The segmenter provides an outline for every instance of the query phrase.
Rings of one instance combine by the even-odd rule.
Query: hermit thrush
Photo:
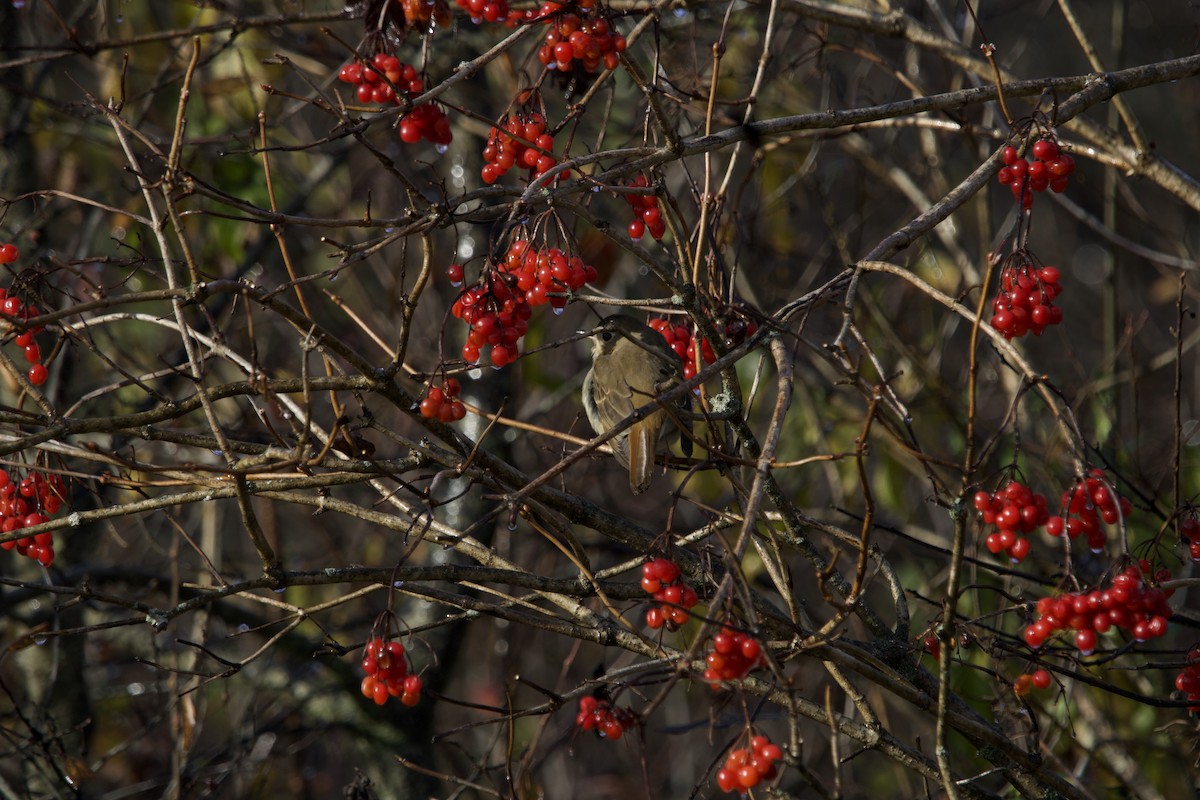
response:
[[[603,319],[593,334],[592,365],[584,380],[582,396],[585,412],[596,433],[603,434],[638,409],[652,403],[657,396],[681,382],[680,361],[659,333],[634,318],[624,315],[614,315]],[[671,423],[671,413],[663,408],[651,409],[627,430],[609,441],[617,460],[629,470],[630,488],[636,495],[649,487],[660,435]],[[676,408],[686,410],[688,402],[684,397]]]

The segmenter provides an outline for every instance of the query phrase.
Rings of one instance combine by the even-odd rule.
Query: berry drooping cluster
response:
[[[462,351],[463,359],[471,364],[478,363],[483,347],[490,347],[490,358],[494,368],[500,368],[514,361],[519,353],[519,342],[528,330],[532,309],[523,292],[515,289],[513,276],[497,271],[489,271],[483,275],[478,283],[464,290],[452,305],[452,315],[464,321],[470,327]]]
[[[568,10],[568,5],[551,1],[543,4],[533,19],[544,20],[548,28],[543,45],[538,52],[538,60],[550,70],[569,71],[575,62],[588,72],[595,73],[602,65],[607,69],[616,69],[619,63],[619,54],[626,49],[627,43],[622,35],[613,30],[608,20],[598,16],[582,16],[574,11],[587,15],[596,8],[594,0],[579,0],[569,6],[574,10]]]
[[[536,248],[528,239],[513,239],[504,259],[499,265],[500,270],[515,277],[517,289],[523,292],[527,302],[532,308],[549,303],[557,315],[568,303],[568,294],[597,279],[597,270],[577,256],[571,255],[559,248]]]
[[[1182,543],[1189,549],[1189,555],[1193,561],[1200,562],[1200,519],[1193,515],[1182,517],[1179,524],[1180,535]]]
[[[576,719],[576,725],[584,731],[594,730],[600,736],[614,741],[620,739],[625,731],[634,725],[634,717],[628,710],[614,706],[607,698],[589,695],[580,698],[579,709]]]
[[[706,666],[703,676],[716,690],[718,682],[736,680],[744,677],[752,670],[766,665],[760,642],[750,634],[740,632],[729,627],[724,628],[712,639],[712,649],[705,655]]]
[[[649,321],[649,326],[658,331],[683,362],[683,373],[685,380],[689,380],[697,374],[696,356],[697,338],[692,327],[688,325],[671,323],[666,317]],[[751,319],[740,317],[734,313],[717,320],[716,327],[725,331],[725,347],[731,348],[740,344],[748,337],[757,332],[757,324]],[[716,361],[716,355],[708,341],[700,337],[700,355],[706,365]]]
[[[681,360],[685,360],[686,354],[690,347],[694,355],[693,332],[690,324],[672,323],[669,317],[651,319],[648,323],[649,327],[657,331],[662,335],[666,342]],[[711,353],[711,347],[704,343],[704,348],[707,353]]]
[[[38,386],[44,384],[48,377],[48,370],[42,362],[42,354],[35,338],[42,330],[41,326],[20,331],[14,338],[14,342],[22,351],[24,359],[30,365],[27,376],[31,384]],[[22,302],[20,298],[0,287],[0,314],[12,320],[26,320],[38,316],[40,312],[35,305]],[[11,243],[0,244],[0,265],[12,263],[20,257],[19,249]]]
[[[1014,683],[1014,693],[1020,697],[1024,696],[1034,689],[1044,690],[1050,686],[1052,682],[1052,678],[1049,672],[1043,668],[1039,668],[1032,673],[1021,674]]]
[[[656,558],[642,565],[641,589],[652,595],[657,604],[647,610],[645,618],[648,626],[656,630],[665,626],[669,631],[676,631],[690,619],[688,610],[699,602],[695,590],[682,580],[682,574],[678,565],[666,558]]]
[[[1068,154],[1062,152],[1056,142],[1050,138],[1041,138],[1032,144],[1032,162],[1022,157],[1016,146],[1006,146],[1002,153],[1002,160],[1005,166],[998,171],[997,178],[1000,184],[1009,186],[1013,195],[1024,208],[1031,208],[1033,201],[1033,193],[1043,192],[1048,188],[1057,193],[1064,191],[1068,182],[1068,176],[1075,171],[1075,160]]]
[[[1028,333],[1038,336],[1048,327],[1062,323],[1063,316],[1062,309],[1054,305],[1053,301],[1061,293],[1060,270],[1051,266],[1038,267],[1031,262],[1026,254],[1018,252],[1005,263],[1000,276],[1000,289],[992,304],[993,313],[991,325],[1008,340],[1021,337]]]
[[[628,234],[631,240],[639,241],[648,230],[654,240],[661,240],[666,230],[666,222],[662,215],[658,197],[652,194],[625,193],[622,196],[634,212],[634,217],[628,226]],[[640,174],[628,185],[632,188],[647,188],[649,183],[647,178],[644,174]]]
[[[356,87],[356,96],[359,102],[384,105],[402,102],[402,97],[418,95],[424,91],[424,85],[415,68],[391,54],[378,53],[368,62],[356,60],[342,66],[338,76],[340,81]]]
[[[486,163],[481,171],[482,180],[489,185],[493,184],[515,166],[529,168],[529,178],[532,182],[559,163],[553,155],[554,137],[547,132],[547,122],[540,112],[510,114],[498,127],[491,128],[482,156]],[[567,177],[565,171],[555,179]]]
[[[458,7],[467,13],[474,24],[480,24],[484,22],[503,22],[509,17],[509,8],[507,0],[455,0]]]
[[[61,477],[34,469],[15,481],[9,471],[0,468],[0,532],[7,533],[44,523],[60,511],[64,505],[65,487]],[[16,540],[0,543],[0,548],[11,551],[15,549],[18,554],[29,558],[48,568],[55,559],[52,535],[48,530]]]
[[[1128,567],[1114,577],[1110,588],[1043,598],[1036,603],[1037,620],[1024,630],[1024,638],[1029,647],[1038,648],[1058,630],[1075,630],[1074,645],[1084,657],[1095,652],[1098,634],[1106,633],[1114,627],[1126,630],[1139,642],[1163,636],[1166,632],[1171,611],[1168,601],[1174,590],[1165,590],[1144,580],[1143,576],[1152,574],[1155,585],[1170,579],[1170,572],[1164,568],[1152,573],[1149,562],[1143,561]]]
[[[1064,516],[1051,516],[1046,523],[1046,533],[1059,538],[1065,533],[1071,539],[1084,535],[1091,550],[1097,553],[1102,552],[1108,539],[1100,524],[1115,525],[1128,516],[1132,509],[1128,500],[1122,497],[1105,482],[1103,470],[1091,469],[1085,478],[1063,494],[1061,504],[1065,512]]]
[[[461,383],[456,378],[447,378],[440,387],[431,385],[419,405],[419,410],[422,416],[430,419],[435,418],[445,423],[460,421],[465,417],[466,411],[465,407],[458,397],[461,390]]]
[[[425,103],[414,107],[400,119],[398,129],[400,138],[403,142],[412,144],[424,139],[443,149],[452,141],[453,135],[448,117],[437,103]]]
[[[419,675],[409,673],[404,647],[401,642],[383,637],[373,637],[367,641],[361,665],[365,675],[360,686],[362,695],[380,705],[384,705],[389,697],[398,697],[404,706],[415,706],[419,701],[423,683]]]
[[[767,736],[755,735],[751,739],[749,748],[736,748],[731,751],[722,768],[717,772],[716,779],[719,788],[725,792],[737,792],[744,793],[764,781],[773,779],[777,774],[776,762],[784,756],[782,750],[778,745],[771,743]]]
[[[1184,695],[1184,700],[1190,703],[1198,703],[1188,709],[1194,713],[1200,713],[1200,648],[1193,647],[1188,655],[1186,667],[1180,672],[1175,681],[1175,688]]]
[[[1030,542],[1021,534],[1027,534],[1046,524],[1050,516],[1046,499],[1042,494],[1033,492],[1021,482],[1012,481],[1001,490],[990,494],[984,490],[974,494],[974,505],[985,525],[996,525],[997,531],[989,534],[986,539],[986,547],[993,554],[1007,553],[1013,563],[1020,563],[1029,552]]]
[[[415,68],[390,54],[378,53],[369,62],[355,61],[344,65],[339,72],[339,80],[356,87],[356,96],[359,102],[383,105],[391,103],[401,105],[424,91],[424,85]],[[443,147],[451,142],[453,137],[449,119],[440,106],[434,103],[426,103],[414,107],[400,119],[398,128],[401,141],[414,144],[424,138],[432,143]]]

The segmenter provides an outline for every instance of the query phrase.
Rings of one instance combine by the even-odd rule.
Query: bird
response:
[[[656,397],[682,382],[681,361],[658,332],[633,317],[617,314],[604,318],[592,333],[592,364],[584,379],[582,397],[586,416],[597,434],[603,435],[639,408],[651,404]],[[660,407],[649,411],[627,430],[610,440],[616,459],[629,470],[629,483],[633,494],[640,494],[649,487],[660,437],[669,422],[680,419],[668,409]],[[685,395],[677,407],[685,413],[690,400]]]

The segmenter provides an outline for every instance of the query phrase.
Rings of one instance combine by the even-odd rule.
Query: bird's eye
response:
[[[614,335],[613,331],[605,331],[601,334],[601,338],[605,341],[611,341]]]

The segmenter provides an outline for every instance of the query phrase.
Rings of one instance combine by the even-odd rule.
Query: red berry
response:
[[[1059,156],[1059,149],[1057,145],[1054,141],[1047,139],[1042,139],[1035,142],[1032,147],[1033,155],[1038,159],[1042,161],[1049,161]]]
[[[411,144],[420,141],[422,130],[411,118],[411,113],[402,119],[399,125],[399,136],[402,142]],[[485,171],[489,168],[485,165],[484,169]]]
[[[508,348],[503,345],[495,345],[491,351],[491,360],[494,366],[498,368],[505,366],[510,363],[515,359],[515,354]]]
[[[661,558],[651,562],[654,566],[655,572],[659,580],[666,583],[673,583],[679,579],[681,575],[681,569],[673,562],[665,558]]]
[[[1028,539],[1022,538],[1018,538],[1008,549],[1008,554],[1011,560],[1015,563],[1020,563],[1027,556],[1030,549],[1030,544]]]
[[[745,638],[741,644],[741,655],[747,660],[753,662],[757,660],[761,654],[761,645],[756,639],[750,638]]]
[[[1075,171],[1075,163],[1073,158],[1069,155],[1063,154],[1047,162],[1047,170],[1052,177],[1059,178],[1065,178]]]
[[[733,792],[737,790],[739,786],[736,771],[732,771],[727,769],[722,769],[718,771],[716,778],[718,786],[723,792]]]

